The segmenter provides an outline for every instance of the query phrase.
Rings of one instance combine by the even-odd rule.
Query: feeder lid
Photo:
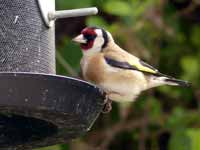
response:
[[[0,143],[0,147],[5,150],[10,148],[19,149],[30,149],[43,146],[47,146],[56,144],[65,143],[69,140],[77,137],[87,132],[101,111],[103,107],[104,96],[98,88],[86,82],[73,78],[55,75],[31,73],[0,73]]]

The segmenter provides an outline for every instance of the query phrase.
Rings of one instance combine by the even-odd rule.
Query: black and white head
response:
[[[105,48],[106,48],[109,42],[113,41],[113,39],[110,33],[101,28],[95,27],[87,27],[82,30],[80,35],[79,35],[72,40],[75,42],[80,43],[80,46],[83,52],[83,54],[92,54],[100,52]]]

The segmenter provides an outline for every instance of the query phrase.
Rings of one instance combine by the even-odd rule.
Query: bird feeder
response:
[[[55,11],[55,0],[1,0],[0,3],[0,86],[0,149],[13,149],[26,150],[38,147],[47,146],[56,144],[65,143],[69,140],[77,137],[87,132],[101,111],[102,110],[104,97],[98,88],[86,82],[76,79],[55,74],[55,52],[54,23],[55,19],[60,18],[72,17],[89,15],[98,13],[96,8],[79,9],[62,11]]]

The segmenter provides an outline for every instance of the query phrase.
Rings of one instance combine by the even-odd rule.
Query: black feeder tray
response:
[[[65,143],[72,139],[80,136],[87,132],[103,108],[104,96],[98,88],[84,81],[64,76],[55,75],[55,50],[54,27],[54,20],[58,18],[69,17],[82,16],[96,13],[98,9],[94,8],[60,11],[55,11],[55,0],[1,0],[0,5],[0,84],[0,149],[5,150],[15,149],[26,150],[39,147]]]

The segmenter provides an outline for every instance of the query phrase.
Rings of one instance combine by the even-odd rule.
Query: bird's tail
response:
[[[170,78],[167,77],[163,80],[167,83],[166,84],[170,85],[179,86],[186,87],[190,87],[191,85],[192,84],[187,81],[179,80],[180,79]]]
[[[158,79],[159,77],[161,81],[162,80],[164,83],[164,84],[176,86],[188,87],[192,86],[190,85],[192,84],[187,81],[177,79],[167,75],[160,73],[158,75]]]

